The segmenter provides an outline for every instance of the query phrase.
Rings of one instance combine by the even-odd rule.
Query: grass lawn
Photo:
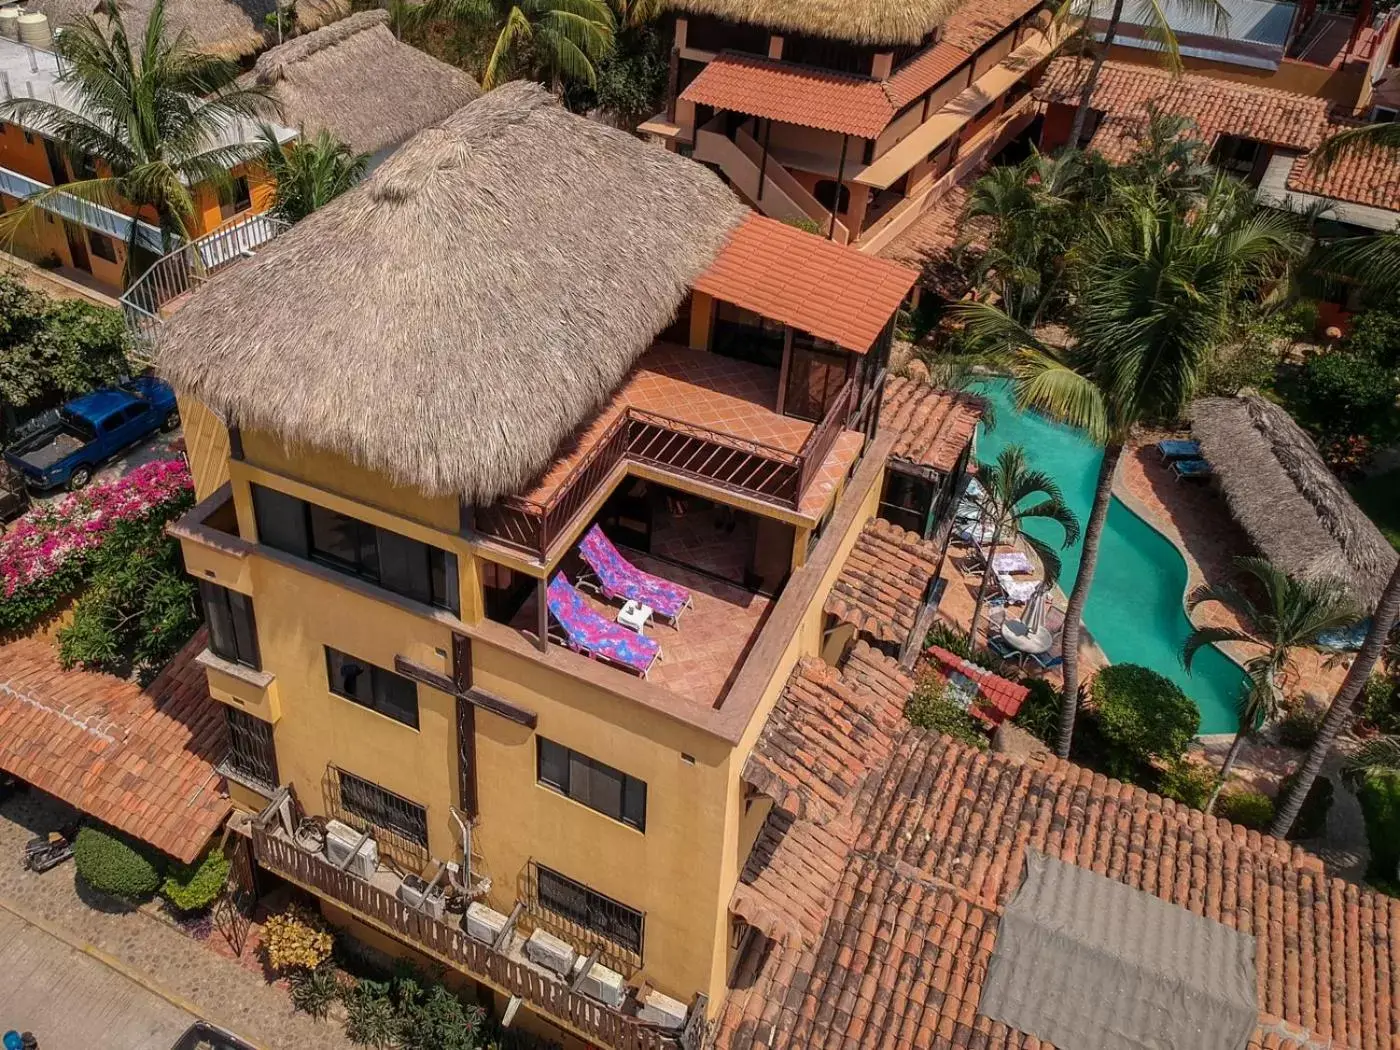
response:
[[[1400,550],[1400,468],[1383,474],[1373,476],[1349,486],[1351,492],[1356,501],[1382,532],[1393,546]]]

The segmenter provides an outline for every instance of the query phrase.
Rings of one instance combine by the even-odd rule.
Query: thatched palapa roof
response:
[[[358,13],[268,50],[260,56],[247,80],[266,87],[280,105],[283,122],[312,135],[324,129],[358,152],[373,153],[399,144],[418,130],[442,120],[482,93],[470,75],[396,39],[388,27],[389,15],[384,9]]]
[[[1347,583],[1357,601],[1372,610],[1397,561],[1397,554],[1323,461],[1312,441],[1284,409],[1254,394],[1231,398],[1209,398],[1196,401],[1191,410],[1192,430],[1221,482],[1234,515],[1263,554],[1279,568],[1299,579],[1335,578]]]
[[[243,426],[275,432],[287,442],[329,449],[423,491],[484,503],[525,487],[554,457],[561,444],[601,405],[675,314],[690,288],[749,211],[703,166],[566,111],[537,85],[517,81],[495,90],[399,147],[369,179],[202,288],[163,328],[156,364],[176,386]]]
[[[264,17],[276,9],[276,0],[166,0],[166,18],[169,33],[186,32],[195,51],[235,60],[256,53],[267,45],[268,36],[264,28]],[[55,26],[69,25],[90,14],[101,25],[106,23],[100,0],[30,0],[29,9],[44,12]],[[350,12],[350,0],[298,0],[296,6],[297,24],[303,30],[313,30],[345,16]],[[153,0],[117,0],[128,35],[134,39],[139,37],[155,5]]]
[[[669,6],[679,12],[762,26],[775,30],[847,41],[865,45],[919,44],[964,2],[974,3],[978,0],[669,0]]]

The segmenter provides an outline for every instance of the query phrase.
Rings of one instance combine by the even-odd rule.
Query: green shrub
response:
[[[1400,773],[1371,776],[1362,785],[1357,794],[1364,816],[1371,856],[1368,878],[1379,881],[1392,882],[1400,876],[1396,869],[1400,866]]]
[[[949,651],[965,659],[974,660],[974,649],[964,633],[958,631],[944,623],[935,623],[926,636],[925,641],[925,649],[929,646],[937,646]]]
[[[129,900],[138,901],[150,897],[161,884],[163,862],[158,855],[117,832],[84,825],[80,830],[74,844],[74,860],[77,873],[88,885],[102,892]]]
[[[1209,765],[1182,757],[1175,760],[1161,773],[1157,787],[1160,794],[1198,810],[1203,810],[1218,782],[1218,773]]]
[[[1292,405],[1305,423],[1327,438],[1353,435],[1373,439],[1385,437],[1391,429],[1394,404],[1400,393],[1400,381],[1393,371],[1369,355],[1340,349],[1310,356],[1298,375]]]
[[[193,865],[175,864],[170,868],[160,890],[161,895],[177,912],[194,912],[204,910],[213,904],[223,889],[228,877],[230,864],[219,847],[213,847],[203,858]]]
[[[1182,755],[1199,728],[1199,710],[1179,687],[1159,673],[1138,665],[1116,664],[1102,670],[1093,680],[1091,694],[1098,716],[1105,752],[1103,758],[1106,772],[1119,779],[1136,780],[1154,760],[1168,762]]]
[[[1236,791],[1221,794],[1216,804],[1215,816],[1254,830],[1265,831],[1272,823],[1275,812],[1274,802],[1268,796],[1256,791]]]
[[[1360,715],[1363,721],[1383,734],[1400,734],[1400,686],[1395,678],[1375,673],[1369,680],[1362,695]]]
[[[59,657],[65,668],[79,665],[120,674],[133,671],[144,681],[150,681],[194,634],[200,623],[195,582],[182,570],[177,542],[164,534],[166,521],[184,511],[194,500],[189,492],[170,507],[144,520],[118,523],[90,561],[89,586],[76,603],[72,622],[58,632]]]
[[[384,1050],[394,1045],[398,1032],[396,1012],[389,995],[391,989],[389,983],[364,979],[357,982],[343,997],[346,1013],[345,1029],[347,1037],[354,1043],[379,1050]]]
[[[912,724],[926,730],[947,735],[960,742],[979,749],[987,749],[988,741],[979,724],[967,712],[944,698],[945,684],[936,674],[928,674],[918,683],[905,708],[905,715]]]
[[[485,1013],[478,1006],[469,1006],[440,983],[434,983],[425,990],[416,982],[396,981],[394,993],[398,1012],[396,1050],[474,1050],[479,1044],[478,1038]]]
[[[1285,746],[1305,750],[1311,747],[1316,738],[1325,714],[1323,710],[1303,706],[1299,706],[1289,711],[1280,718],[1277,725],[1278,740]]]
[[[1352,319],[1350,330],[1344,342],[1346,350],[1359,356],[1367,357],[1384,366],[1390,367],[1400,363],[1400,314],[1385,308],[1365,310]]]
[[[293,1008],[317,1019],[325,1019],[332,1005],[342,994],[336,968],[327,961],[313,968],[294,969],[289,976],[290,996]]]
[[[1060,709],[1060,694],[1048,680],[1029,677],[1022,679],[1021,684],[1029,689],[1029,694],[1013,720],[1014,724],[1031,733],[1052,748],[1058,744]]]
[[[1327,817],[1333,802],[1334,785],[1327,777],[1316,777],[1312,786],[1287,837],[1291,840],[1302,841],[1320,837],[1325,831]],[[1284,798],[1298,777],[1296,771],[1282,782],[1279,797]]]

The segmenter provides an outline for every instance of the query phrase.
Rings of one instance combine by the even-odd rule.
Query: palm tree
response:
[[[1018,534],[1041,559],[1045,573],[1045,587],[1053,586],[1060,573],[1061,563],[1058,555],[1050,545],[1023,530],[1025,522],[1036,519],[1048,519],[1058,522],[1064,531],[1061,549],[1078,539],[1079,525],[1077,518],[1065,503],[1059,486],[1048,474],[1028,468],[1023,447],[1012,445],[1002,450],[995,465],[982,468],[977,476],[985,494],[979,502],[983,510],[983,522],[991,525],[991,537],[986,564],[983,569],[969,630],[969,643],[975,644],[981,614],[992,573],[992,558],[1000,545],[1014,543]]]
[[[1360,614],[1344,588],[1334,580],[1296,581],[1261,557],[1238,558],[1235,565],[1256,582],[1263,600],[1257,603],[1248,592],[1232,585],[1200,586],[1189,596],[1188,607],[1193,610],[1203,602],[1214,601],[1243,612],[1254,629],[1249,631],[1228,627],[1197,627],[1185,641],[1181,658],[1189,672],[1196,654],[1205,646],[1228,642],[1254,642],[1265,649],[1245,664],[1250,681],[1240,700],[1238,729],[1220,771],[1220,778],[1204,810],[1210,814],[1236,762],[1245,739],[1279,712],[1283,698],[1279,680],[1289,664],[1293,649],[1314,645],[1322,633],[1354,623]]]
[[[421,12],[426,18],[444,18],[489,31],[496,39],[480,79],[483,88],[489,91],[507,78],[509,69],[530,63],[537,73],[557,85],[565,78],[596,85],[596,63],[610,52],[614,41],[614,18],[607,0],[428,0]]]
[[[1196,22],[1208,22],[1217,33],[1223,32],[1229,24],[1229,15],[1221,0],[1133,0],[1129,9],[1136,23],[1144,27],[1148,39],[1159,45],[1165,55],[1167,65],[1175,72],[1181,69],[1179,45],[1169,22],[1168,9],[1178,11]],[[1082,135],[1093,95],[1104,63],[1113,44],[1127,4],[1124,0],[1114,0],[1102,42],[1093,48],[1093,58],[1089,73],[1081,89],[1080,98],[1073,122],[1069,142],[1071,148],[1076,147]],[[1065,0],[1061,17],[1087,17],[1095,5],[1092,0]]]
[[[105,29],[87,15],[59,36],[55,45],[65,64],[58,81],[77,96],[79,105],[71,108],[47,100],[19,97],[0,103],[0,117],[18,120],[60,143],[75,162],[94,157],[106,172],[36,194],[0,222],[0,232],[12,232],[64,193],[111,207],[131,206],[154,210],[169,248],[176,238],[189,239],[196,213],[193,187],[200,183],[226,184],[231,168],[258,155],[262,146],[251,137],[247,142],[223,142],[230,124],[275,108],[261,87],[242,87],[235,81],[240,71],[236,63],[196,53],[184,32],[172,36],[167,30],[164,0],[156,0],[140,36],[130,37],[116,0],[105,0],[104,16],[111,26]],[[128,280],[136,253],[137,225],[133,222],[127,257]]]
[[[283,148],[271,127],[263,125],[259,134],[265,149],[264,162],[275,183],[274,212],[289,223],[295,223],[326,204],[359,182],[367,169],[369,154],[355,153],[324,129],[308,140],[301,140]]]
[[[1379,776],[1400,775],[1400,736],[1391,735],[1378,737],[1366,742],[1346,759],[1342,767],[1342,774],[1348,785],[1354,790],[1371,777]]]
[[[631,28],[639,27],[657,18],[665,8],[665,0],[613,0],[619,24]]]
[[[1179,419],[1213,350],[1227,337],[1236,304],[1301,248],[1289,217],[1256,209],[1245,187],[1222,177],[1193,206],[1149,188],[1120,187],[1118,202],[1093,219],[1079,252],[1076,305],[1067,322],[1073,339],[1067,348],[1052,346],[996,308],[980,302],[958,307],[974,345],[1009,351],[1019,404],[1081,429],[1105,448],[1091,512],[1085,527],[1080,569],[1070,594],[1062,642],[1064,667],[1059,755],[1068,757],[1078,707],[1080,630],[1083,611],[1091,587],[1119,460],[1137,425],[1144,420]]]
[[[1280,838],[1285,837],[1296,819],[1317,775],[1343,729],[1350,725],[1355,703],[1375,669],[1400,614],[1400,563],[1397,563],[1372,615],[1370,627],[1362,646],[1332,702],[1320,728],[1317,737],[1285,796],[1281,801],[1269,833]]]

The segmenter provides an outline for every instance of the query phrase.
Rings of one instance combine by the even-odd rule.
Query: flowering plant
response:
[[[146,463],[122,477],[32,508],[0,540],[0,631],[28,627],[82,581],[86,564],[118,522],[142,520],[159,513],[166,521],[193,502],[192,481],[187,465],[181,460],[163,460]]]

